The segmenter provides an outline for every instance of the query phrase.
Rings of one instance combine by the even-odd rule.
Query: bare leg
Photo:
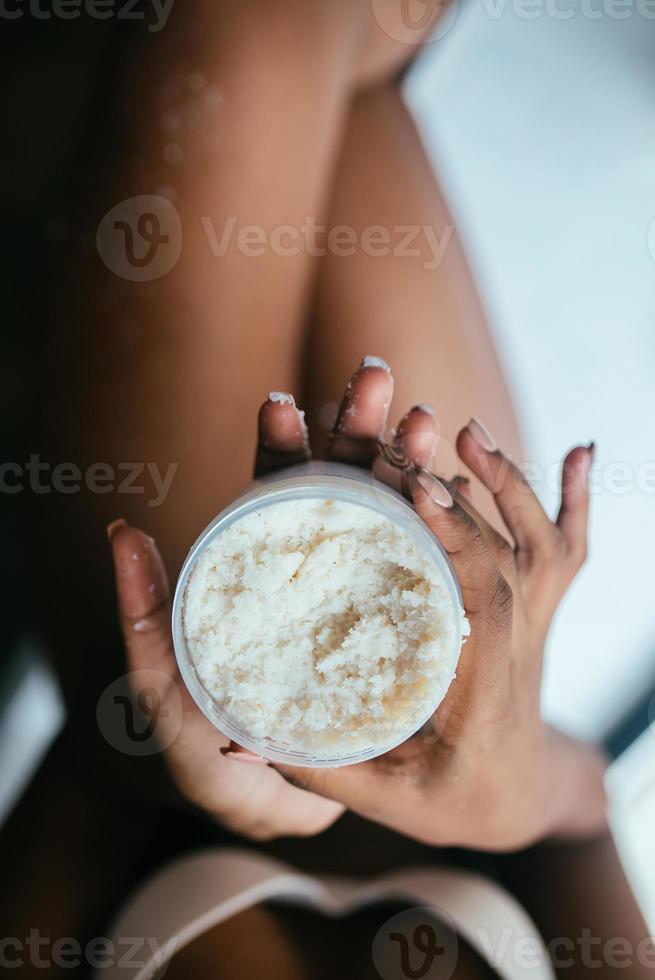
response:
[[[136,860],[127,830],[147,808],[141,799],[151,790],[159,806],[162,787],[152,771],[158,757],[123,756],[99,733],[95,710],[103,690],[126,670],[114,610],[110,562],[103,526],[119,514],[156,535],[173,576],[196,533],[249,477],[256,438],[256,410],[269,388],[298,389],[299,344],[315,260],[304,251],[290,258],[268,244],[260,256],[247,255],[233,237],[223,256],[214,255],[205,217],[219,239],[230,217],[237,218],[237,230],[252,222],[269,234],[282,225],[300,226],[309,215],[321,220],[355,88],[397,71],[412,52],[373,32],[369,0],[336,0],[332,2],[190,0],[174,7],[166,31],[149,36],[111,86],[112,104],[105,107],[99,151],[83,171],[89,196],[81,209],[83,217],[58,281],[53,334],[45,369],[46,460],[79,465],[104,464],[122,482],[121,464],[154,462],[160,475],[177,465],[170,491],[153,507],[153,485],[140,476],[135,489],[103,488],[35,496],[38,553],[44,558],[34,572],[44,626],[69,708],[67,743],[57,758],[96,793],[111,795],[115,838],[125,840],[124,867]],[[66,900],[58,903],[51,883],[60,873],[56,841],[70,830],[61,808],[38,806],[56,790],[60,773],[47,761],[12,824],[24,842],[34,832],[54,861],[13,862],[4,882],[10,895],[20,879],[26,899],[16,907],[10,935],[24,935],[34,925],[48,935],[74,935],[88,911],[85,888],[101,889],[94,852],[103,840],[90,840],[69,876]],[[117,275],[102,263],[93,244],[98,221],[119,202],[140,194],[159,194],[173,202],[183,226],[183,246],[177,266],[161,279],[136,283]],[[35,877],[43,900],[37,912],[28,897]],[[112,133],[111,120],[118,116],[120,133]],[[111,873],[121,848],[106,863]]]
[[[113,491],[93,492],[86,483],[81,494],[38,497],[38,514],[53,564],[39,580],[46,585],[40,602],[74,721],[94,720],[98,695],[121,670],[120,650],[113,624],[110,571],[104,550],[104,524],[119,515],[155,534],[173,579],[188,548],[205,523],[249,480],[256,434],[256,410],[269,388],[298,389],[301,338],[315,260],[305,247],[286,255],[287,240],[270,238],[286,226],[299,230],[309,216],[321,221],[355,89],[402,64],[398,49],[373,32],[369,0],[301,4],[291,0],[237,3],[196,0],[174,8],[166,31],[149,37],[120,81],[122,132],[100,150],[122,161],[104,191],[96,189],[84,209],[86,226],[65,266],[81,280],[65,288],[47,364],[48,459],[75,462],[85,473],[91,464],[110,464],[114,473]],[[133,282],[105,267],[92,246],[99,218],[117,203],[143,193],[165,195],[180,216],[184,241],[178,262],[168,274],[153,281]],[[69,598],[73,594],[80,610],[72,639]],[[134,485],[120,488],[132,462],[140,468]],[[248,224],[256,226],[254,243],[237,237]],[[163,483],[158,491],[152,482],[153,471]]]
[[[111,493],[83,498],[96,526],[119,513],[154,530],[170,566],[178,564],[202,524],[248,480],[254,446],[256,409],[269,387],[297,388],[298,344],[311,272],[311,256],[303,252],[290,258],[270,244],[269,236],[282,225],[301,226],[308,214],[321,215],[354,83],[359,31],[349,3],[296,5],[290,0],[241,4],[196,1],[173,11],[166,31],[151,37],[122,82],[121,116],[127,120],[118,150],[123,163],[111,188],[85,207],[93,228],[114,204],[138,194],[161,194],[172,201],[181,219],[183,242],[179,261],[166,276],[151,282],[131,282],[109,270],[95,257],[89,262],[73,255],[71,267],[83,270],[79,309],[67,302],[48,366],[52,397],[48,406],[55,448],[86,462],[156,461],[163,473],[172,462],[178,467],[164,507],[153,505],[154,494]],[[255,225],[268,237],[265,246],[244,245],[237,235],[246,225]],[[230,467],[217,468],[218,449]],[[222,236],[234,230],[220,255]],[[84,511],[76,499],[71,510]]]
[[[452,448],[457,431],[474,414],[482,416],[503,446],[517,454],[521,444],[509,394],[468,266],[451,219],[409,113],[394,85],[384,85],[358,96],[350,116],[331,201],[329,226],[345,225],[356,230],[358,245],[352,255],[341,255],[329,250],[321,265],[317,291],[314,327],[310,339],[306,389],[310,419],[327,421],[324,407],[337,399],[341,381],[365,354],[381,355],[392,365],[396,384],[394,404],[400,414],[417,402],[434,402],[441,423],[442,437],[437,466],[448,476],[461,469]],[[410,230],[414,238],[408,247],[421,253],[405,256],[398,249]],[[366,228],[379,236],[366,241]],[[388,235],[386,246],[380,232]],[[439,246],[445,250],[440,262]]]
[[[595,840],[573,844],[552,842],[501,859],[507,884],[534,918],[551,950],[558,976],[571,980],[612,977],[622,971],[635,980],[652,976],[655,965],[655,944],[642,917],[624,872],[613,839],[609,833]]]

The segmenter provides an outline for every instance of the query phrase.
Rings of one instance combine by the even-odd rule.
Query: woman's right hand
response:
[[[461,459],[492,494],[499,511],[514,540],[513,547],[456,491],[457,483],[446,486],[430,473],[419,469],[414,492],[415,508],[450,556],[461,585],[471,633],[462,650],[456,678],[432,720],[431,728],[378,759],[342,769],[313,770],[275,765],[295,785],[341,802],[360,814],[430,844],[462,846],[493,850],[513,850],[545,837],[590,836],[605,830],[604,759],[598,751],[569,739],[545,725],[540,716],[540,691],[545,639],[554,611],[585,558],[588,502],[587,478],[592,459],[592,447],[578,447],[569,453],[564,464],[561,507],[557,522],[551,522],[519,470],[501,453],[485,429],[475,419],[458,435],[457,448]],[[428,415],[413,422],[425,434],[435,422]]]
[[[217,730],[194,703],[177,668],[171,633],[171,600],[168,579],[155,542],[142,531],[117,520],[109,529],[115,567],[118,604],[133,695],[138,704],[143,699],[156,706],[156,733],[173,780],[184,795],[220,823],[250,838],[265,839],[278,836],[307,836],[319,833],[341,816],[343,804],[294,787],[262,759],[244,751]],[[380,432],[384,428],[394,383],[386,366],[374,359],[374,364],[363,363],[348,383],[327,450],[328,458],[367,467],[375,460]],[[258,423],[259,434],[255,465],[255,475],[272,472],[309,458],[310,450],[303,418],[290,395],[272,393],[260,408]]]

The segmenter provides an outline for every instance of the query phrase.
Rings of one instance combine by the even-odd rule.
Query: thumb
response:
[[[270,766],[282,775],[286,781],[295,787],[340,803],[349,809],[364,815],[384,801],[383,779],[379,770],[374,761],[369,761],[346,766],[331,768],[314,768],[294,766],[271,762]]]
[[[170,623],[171,607],[168,581],[162,559],[154,541],[141,530],[128,526],[125,521],[115,521],[108,528],[114,563],[120,625],[125,643],[128,665],[131,671],[150,668],[176,678],[178,673],[173,649]]]

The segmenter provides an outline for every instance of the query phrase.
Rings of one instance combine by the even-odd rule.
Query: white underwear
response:
[[[117,962],[96,972],[99,980],[149,980],[185,946],[214,927],[248,909],[268,901],[313,908],[327,917],[340,917],[381,901],[398,900],[410,906],[429,907],[436,918],[447,922],[505,980],[554,980],[554,975],[542,937],[523,908],[506,891],[492,881],[466,871],[421,867],[403,869],[367,880],[308,875],[267,856],[241,849],[208,849],[173,862],[139,888],[115,920],[108,935],[115,949],[127,949],[127,939],[141,939],[140,950],[133,963]]]

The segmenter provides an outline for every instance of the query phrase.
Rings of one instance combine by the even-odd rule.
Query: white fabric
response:
[[[367,881],[319,877],[302,874],[272,858],[243,850],[215,849],[200,852],[173,863],[142,886],[120,914],[109,933],[114,949],[125,949],[130,938],[146,939],[133,963],[120,962],[117,956],[112,966],[104,966],[97,972],[97,980],[148,980],[183,947],[213,927],[247,909],[271,899],[313,907],[328,916],[340,916],[383,899],[399,899],[411,906],[432,907],[437,917],[449,919],[459,933],[506,980],[555,980],[543,941],[531,920],[517,902],[496,884],[470,872],[447,869],[416,868],[401,870]]]

